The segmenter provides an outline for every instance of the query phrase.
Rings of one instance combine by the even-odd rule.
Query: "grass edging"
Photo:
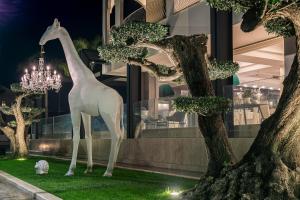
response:
[[[0,179],[6,183],[10,184],[30,195],[32,199],[41,200],[62,200],[62,199],[41,189],[28,183],[9,174],[5,172],[0,170]]]

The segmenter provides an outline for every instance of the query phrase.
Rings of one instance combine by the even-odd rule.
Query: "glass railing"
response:
[[[44,118],[40,119],[40,121],[32,124],[31,131],[32,137],[33,139],[40,138],[45,138],[49,139],[54,138],[67,139],[71,139],[73,130],[72,129],[72,125],[70,113],[65,115],[56,116],[52,117],[48,117],[47,120]],[[110,135],[107,127],[104,121],[101,116],[96,116],[98,117],[92,117],[91,120],[91,127],[92,133],[94,137],[106,138],[110,138]],[[126,115],[126,105],[124,105],[124,118],[123,116],[124,128],[126,134]],[[84,138],[84,130],[83,123],[81,123],[81,128],[80,133],[81,131],[82,138]]]
[[[53,117],[43,118],[39,120],[41,121],[32,124],[31,130],[32,138],[56,138],[67,139],[72,138],[72,124],[70,114],[65,114],[67,115],[62,115]]]
[[[229,112],[223,114],[223,118],[227,129],[229,137],[255,137],[260,127],[261,122],[270,116],[275,110],[279,101],[281,91],[278,87],[277,89],[261,87],[257,87],[255,86],[230,86],[224,87],[225,97],[232,99],[232,106]],[[175,97],[169,98],[152,99],[138,102],[133,105],[134,119],[134,135],[136,138],[159,137],[202,137],[198,127],[198,118],[197,114],[190,114],[177,111],[174,107],[172,103]],[[32,127],[32,132],[33,138],[63,138],[68,139],[72,138],[72,125],[70,115],[57,116],[46,119],[41,119],[39,123],[34,123]],[[109,132],[101,116],[97,117],[92,117],[92,132],[94,137],[106,138],[110,138]],[[124,105],[124,119],[125,133],[127,125],[127,109]],[[84,137],[83,125],[82,127],[81,134]]]
[[[259,87],[252,82],[251,86],[230,86],[224,87],[224,92],[226,97],[232,99],[232,106],[228,112],[223,114],[223,118],[230,137],[255,137],[260,127],[261,122],[270,116],[275,111],[282,91],[278,88],[273,88]],[[140,122],[137,126],[136,134],[140,137],[151,134],[157,136],[159,131],[160,133],[159,138],[164,134],[167,136],[185,137],[191,134],[187,133],[194,128],[192,136],[199,135],[197,132],[198,122],[198,118],[197,114],[189,114],[175,110],[172,104],[173,98],[155,99],[139,102],[134,105],[134,109],[137,116],[140,116]],[[181,131],[182,136],[179,136],[179,131]]]
[[[144,101],[139,102],[134,105],[134,110],[137,116],[140,113],[142,124],[141,128],[144,130],[147,129],[151,129],[174,128],[180,128],[197,127],[197,116],[194,114],[189,114],[175,110],[172,104],[173,98],[163,98],[159,99],[152,99]]]
[[[156,99],[145,100],[134,104],[134,112],[136,116],[140,116],[140,118],[137,118],[141,121],[134,123],[136,124],[135,137],[138,138],[152,138],[156,137],[160,138],[167,137],[176,137],[174,138],[183,137],[200,137],[200,134],[198,130],[198,118],[196,114],[188,114],[184,112],[180,112],[175,109],[172,102],[174,98],[162,98]]]
[[[255,137],[260,127],[261,122],[269,117],[275,110],[279,101],[281,93],[281,88],[273,88],[259,87],[256,85],[244,85],[240,86],[230,86],[224,87],[225,97],[232,99],[233,102],[231,110],[224,115],[225,122],[230,136],[235,137]]]

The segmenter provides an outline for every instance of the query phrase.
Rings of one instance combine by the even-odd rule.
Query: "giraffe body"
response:
[[[124,137],[123,114],[123,99],[115,90],[103,84],[96,79],[94,75],[85,65],[80,58],[68,33],[65,28],[61,27],[57,19],[55,19],[53,25],[49,26],[41,38],[39,44],[43,45],[50,40],[59,39],[63,47],[69,70],[74,85],[70,92],[68,97],[71,114],[71,118],[73,127],[73,147],[72,160],[66,176],[72,176],[76,167],[77,156],[78,152],[78,147],[80,139],[80,132],[81,116],[85,130],[85,135],[87,147],[88,161],[86,173],[91,172],[93,164],[92,157],[92,146],[91,123],[91,116],[101,116],[105,122],[111,134],[111,149],[107,169],[104,176],[112,176],[112,172],[117,158],[121,142]],[[120,126],[122,123],[122,129]]]

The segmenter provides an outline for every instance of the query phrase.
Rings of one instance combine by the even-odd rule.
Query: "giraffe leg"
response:
[[[74,170],[76,167],[76,163],[77,159],[78,149],[80,138],[80,127],[81,119],[80,112],[78,111],[72,111],[71,109],[71,117],[73,128],[73,148],[72,159],[68,172],[64,175],[67,176],[73,176],[74,174]]]
[[[91,125],[91,116],[87,114],[83,113],[81,113],[82,115],[83,122],[85,130],[85,136],[87,148],[87,158],[88,156],[87,169],[86,168],[85,173],[91,173],[92,171],[93,166],[92,153],[92,142]]]
[[[120,146],[122,142],[122,138],[120,137],[118,137],[117,141],[117,145],[114,157],[114,162],[113,160],[114,164],[116,164],[118,156],[119,150],[120,150]]]
[[[113,163],[115,164],[117,161],[119,151],[122,140],[124,136],[123,134],[124,134],[120,127],[122,118],[121,116],[122,112],[121,112],[116,115],[115,126],[115,133],[117,136],[117,146],[115,152],[114,159]],[[121,106],[123,106],[122,104]]]
[[[105,122],[108,127],[111,134],[111,149],[109,157],[108,166],[107,164],[107,169],[103,176],[107,176],[108,177],[112,176],[112,172],[114,167],[116,158],[115,158],[117,154],[116,152],[118,151],[118,142],[120,138],[120,135],[118,134],[117,133],[115,120],[113,120],[113,118],[111,116],[107,115],[104,117],[104,115],[102,115]]]

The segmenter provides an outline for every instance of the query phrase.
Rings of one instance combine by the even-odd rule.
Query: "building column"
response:
[[[141,101],[141,67],[139,66],[134,66],[127,64],[127,116],[127,138],[134,138],[135,134],[136,128],[140,122],[141,119],[140,106],[136,105]]]
[[[219,61],[232,61],[233,59],[233,53],[232,30],[232,12],[224,11],[217,11],[217,10],[213,8],[212,7],[210,11],[211,19],[211,57],[216,59]],[[215,91],[217,96],[224,96],[224,86],[227,85],[232,85],[233,83],[233,79],[231,76],[230,78],[223,80],[218,80],[214,81],[215,87]]]
[[[211,57],[216,59],[219,61],[233,61],[233,53],[232,30],[232,12],[224,11],[218,11],[213,8],[210,9],[211,23]],[[228,98],[233,99],[233,93],[232,88],[229,87],[233,85],[233,78],[231,77],[224,80],[219,80],[213,81],[213,84],[215,91],[216,96],[223,96]],[[228,136],[232,137],[233,135],[234,124],[233,117],[233,112],[229,112],[223,118],[228,130]]]
[[[120,26],[122,24],[124,17],[124,0],[115,0],[115,26]]]
[[[141,99],[144,103],[145,102],[142,106],[146,108],[148,111],[148,116],[154,116],[157,114],[158,110],[158,105],[157,100],[159,97],[159,92],[158,81],[156,77],[152,76],[147,72],[142,72],[141,81]]]
[[[110,9],[111,4],[111,0],[103,0],[102,3],[102,44],[104,45],[108,43],[110,28],[110,13],[111,7]]]
[[[170,0],[166,1],[166,17],[167,19],[174,14],[174,0]]]

